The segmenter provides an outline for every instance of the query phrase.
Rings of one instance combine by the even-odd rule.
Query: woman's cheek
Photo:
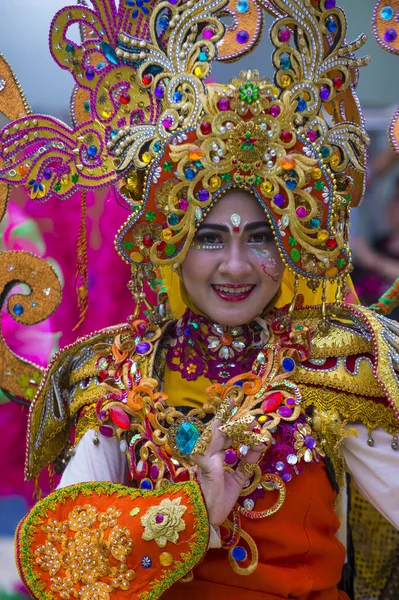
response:
[[[278,283],[281,273],[277,261],[273,256],[270,250],[266,248],[262,249],[259,249],[255,247],[251,247],[251,251],[255,257],[256,260],[265,274],[272,279],[274,283]]]

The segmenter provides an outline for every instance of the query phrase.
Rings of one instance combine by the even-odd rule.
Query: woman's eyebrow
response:
[[[231,228],[227,225],[220,224],[206,223],[208,224],[203,224],[200,230],[211,230],[216,231],[225,232],[229,233]],[[261,228],[269,229],[269,225],[267,221],[260,221],[254,222],[246,223],[243,229],[245,231],[252,231]]]

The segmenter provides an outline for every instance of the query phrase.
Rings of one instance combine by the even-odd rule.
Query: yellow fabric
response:
[[[172,312],[176,318],[180,318],[185,311],[187,307],[198,314],[200,313],[193,300],[189,297],[179,276],[171,267],[164,267],[162,270],[162,275],[167,291]],[[293,297],[294,285],[294,274],[286,269],[283,276],[281,288],[281,292],[276,303],[276,307],[279,308],[291,303]],[[318,305],[322,303],[322,292],[321,287],[315,292],[311,291],[307,285],[305,280],[300,280],[298,289],[298,293],[304,297],[304,305],[313,306]],[[353,304],[358,304],[359,301],[350,278],[346,281],[350,288],[350,292],[347,296],[347,301]],[[328,283],[327,288],[327,302],[334,302],[337,288],[337,284],[333,283]]]

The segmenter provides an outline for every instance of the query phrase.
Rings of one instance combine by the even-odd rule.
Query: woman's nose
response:
[[[230,277],[235,279],[241,283],[243,282],[242,278],[251,274],[252,272],[252,266],[247,253],[240,243],[234,243],[227,246],[224,251],[223,256],[218,268],[219,272]]]

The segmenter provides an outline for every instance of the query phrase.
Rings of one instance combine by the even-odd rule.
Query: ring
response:
[[[258,469],[258,464],[256,463],[249,463],[243,460],[241,460],[238,465],[237,469],[239,470],[246,475],[252,477]]]
[[[191,454],[195,454],[204,455],[212,440],[212,436],[211,423],[205,429],[192,450]]]

